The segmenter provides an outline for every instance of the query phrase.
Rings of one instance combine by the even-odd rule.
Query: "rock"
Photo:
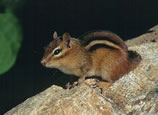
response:
[[[106,85],[109,83],[102,83],[102,85],[95,86],[95,79],[89,79],[84,82],[87,82],[68,90],[69,89],[64,89],[58,86],[53,85],[53,86],[38,94],[28,99],[14,108],[4,114],[7,115],[128,115],[158,115],[158,44],[157,42],[158,34],[153,38],[157,41],[154,42],[151,40],[153,37],[153,33],[146,34],[127,42],[130,47],[128,49],[137,51],[142,57],[142,61],[135,70],[125,75],[117,81],[110,86]],[[147,36],[148,39],[150,39],[147,43],[141,41],[143,36]],[[158,26],[156,26],[153,31],[158,33]],[[138,40],[139,42],[135,42]]]
[[[155,26],[147,31],[148,32],[138,37],[134,38],[130,40],[127,40],[126,43],[128,46],[137,45],[150,42],[158,42],[158,25]]]

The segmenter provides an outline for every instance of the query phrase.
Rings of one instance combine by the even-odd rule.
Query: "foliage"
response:
[[[6,10],[6,12],[4,13],[0,13],[0,74],[1,74],[5,72],[11,68],[15,62],[17,55],[18,52],[21,44],[22,34],[20,26],[18,22],[18,20],[14,14],[13,14],[11,10]]]

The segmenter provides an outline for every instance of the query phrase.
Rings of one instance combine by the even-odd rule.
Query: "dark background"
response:
[[[43,48],[51,41],[52,32],[56,30],[60,36],[64,32],[70,32],[72,36],[77,37],[88,31],[93,30],[101,29],[105,30],[109,30],[116,33],[121,36],[123,40],[126,40],[140,35],[146,32],[150,28],[158,24],[158,0],[81,0],[77,1],[73,0],[40,0],[36,1],[26,0],[22,7],[19,8],[16,12],[21,24],[23,31],[23,39],[22,46],[19,52],[16,63],[8,72],[0,76],[0,115],[17,105],[21,103],[26,99],[37,94],[42,91],[54,84],[64,87],[65,84],[74,77],[67,76],[60,72],[56,70],[51,70],[40,65],[40,60],[44,52]]]

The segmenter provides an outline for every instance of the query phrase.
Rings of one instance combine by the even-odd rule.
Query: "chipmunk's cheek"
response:
[[[46,67],[51,68],[58,68],[59,66],[59,64],[55,61],[51,61],[47,63],[46,66]]]

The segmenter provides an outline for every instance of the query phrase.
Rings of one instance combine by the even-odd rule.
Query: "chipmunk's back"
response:
[[[121,38],[117,35],[111,32],[105,31],[94,31],[96,32],[92,32],[85,34],[82,38],[83,40],[82,45],[91,55],[93,68],[91,73],[95,73],[96,76],[101,76],[101,77],[103,80],[112,81],[119,79],[119,77],[129,72],[130,68],[129,70],[130,67],[128,59],[128,49],[126,45]]]

